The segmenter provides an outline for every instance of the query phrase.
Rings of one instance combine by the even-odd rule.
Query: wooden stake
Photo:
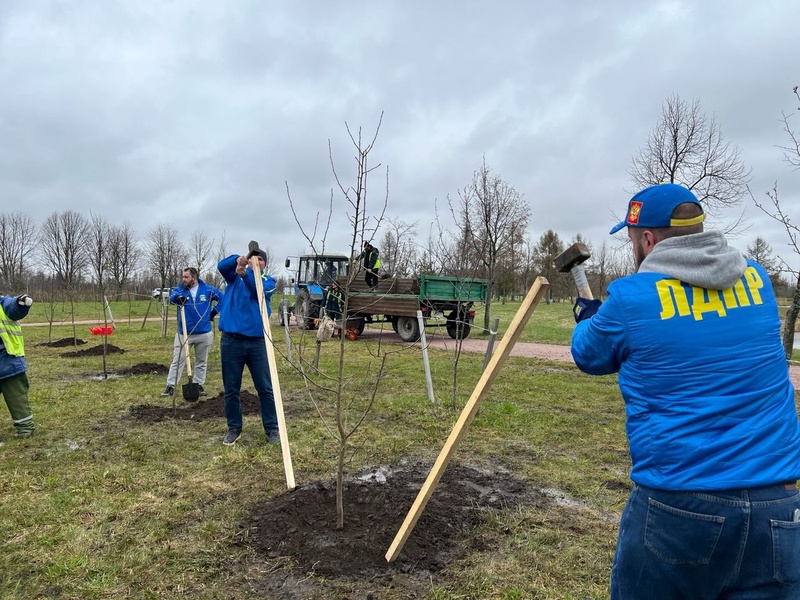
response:
[[[296,487],[286,425],[275,355],[271,335],[271,331],[261,278],[261,272],[257,256],[253,256],[250,260],[254,274],[262,321],[271,379],[278,422],[281,448],[287,485],[288,489],[292,491]],[[250,241],[251,245],[255,243]]]
[[[458,444],[468,428],[492,383],[522,332],[533,311],[550,284],[544,277],[538,277],[522,303],[503,338],[478,382],[421,489],[385,557],[390,564],[396,559],[425,507],[433,491],[440,480]]]

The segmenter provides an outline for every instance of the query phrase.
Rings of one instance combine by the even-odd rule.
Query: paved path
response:
[[[574,363],[568,346],[523,342],[517,342],[511,350],[510,356],[538,358]],[[488,341],[483,339],[469,337],[463,341],[462,350],[468,352],[473,352],[485,354]],[[433,336],[428,335],[426,340],[430,347],[452,350],[455,346],[455,340],[448,337],[443,337],[439,335]],[[790,373],[790,378],[796,390],[800,391],[800,365],[791,365],[789,369]],[[380,331],[367,329],[363,335],[368,338],[375,338],[380,335]],[[398,337],[391,332],[384,331],[383,334],[387,341],[399,341]],[[495,351],[499,343],[499,340],[495,342]]]

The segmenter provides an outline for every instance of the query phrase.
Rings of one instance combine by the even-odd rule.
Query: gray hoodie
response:
[[[736,248],[729,247],[722,233],[718,231],[706,231],[700,233],[670,238],[658,242],[647,257],[642,262],[638,270],[639,273],[649,272],[667,275],[678,279],[691,285],[703,288],[720,290],[730,288],[743,274],[747,265],[744,257]]]

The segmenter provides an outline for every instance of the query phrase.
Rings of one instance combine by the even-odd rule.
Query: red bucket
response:
[[[111,335],[113,332],[113,326],[97,326],[95,327],[89,327],[90,330],[93,335]]]

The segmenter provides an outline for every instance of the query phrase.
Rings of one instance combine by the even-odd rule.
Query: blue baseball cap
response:
[[[629,202],[626,219],[621,222],[611,229],[610,234],[614,234],[625,227],[658,228],[677,226],[688,226],[698,224],[705,219],[702,205],[693,192],[683,186],[671,183],[665,183],[646,188],[633,196]],[[672,214],[675,208],[682,203],[694,203],[700,207],[701,213],[698,217],[687,219],[673,219]]]

